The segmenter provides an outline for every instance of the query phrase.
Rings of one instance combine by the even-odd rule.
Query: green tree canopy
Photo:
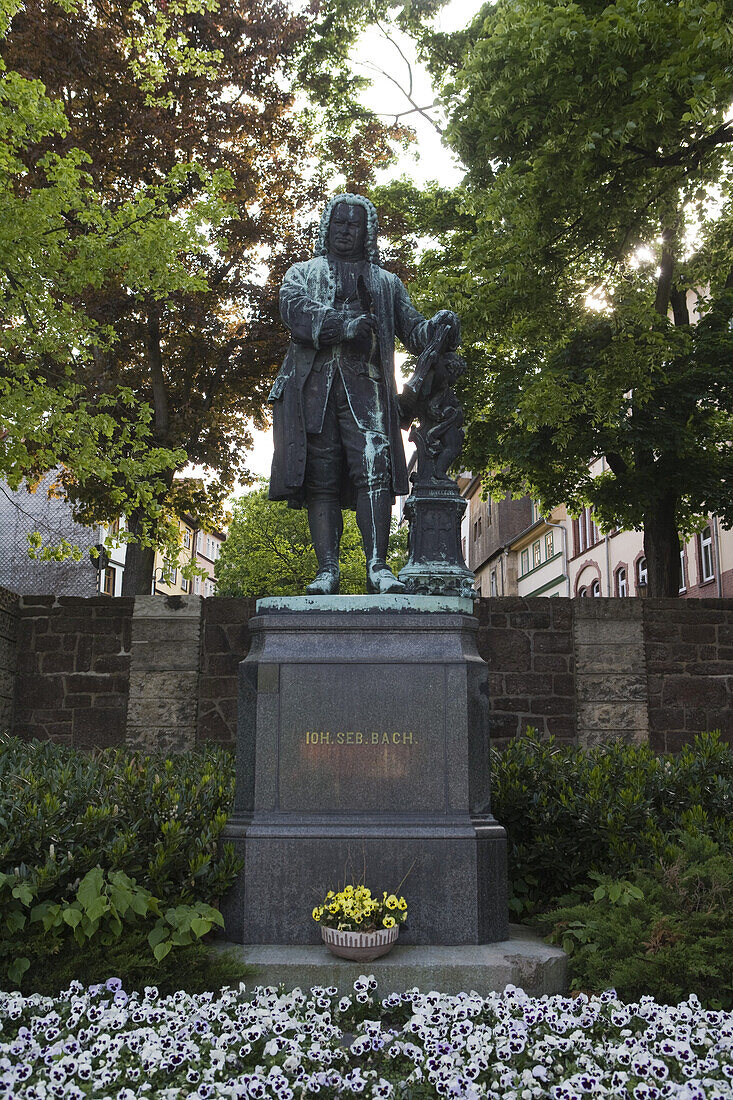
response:
[[[92,0],[83,6],[71,0],[5,0],[0,127],[3,216],[0,252],[7,449],[5,469],[14,484],[59,466],[59,485],[84,523],[110,519],[124,511],[130,536],[124,583],[125,593],[150,591],[154,544],[171,514],[191,510],[211,525],[236,479],[245,481],[250,422],[264,427],[266,396],[284,350],[285,334],[277,314],[277,290],[284,268],[307,249],[307,212],[318,207],[334,173],[343,172],[351,186],[359,186],[392,157],[401,132],[354,108],[355,85],[345,77],[346,11],[319,22],[319,4],[306,11],[283,0],[243,4],[230,0],[177,0],[163,5],[145,0]],[[209,471],[205,481],[174,477],[190,462]],[[296,101],[296,73],[315,102]],[[311,69],[321,43],[331,43],[315,72]],[[320,128],[325,116],[332,122],[325,139]],[[327,111],[343,95],[343,111]]]
[[[315,576],[318,568],[308,529],[307,512],[302,509],[291,509],[283,502],[269,501],[267,483],[263,484],[235,500],[227,537],[216,564],[217,595],[226,596],[257,597],[285,595],[300,595]],[[341,592],[347,594],[363,593],[366,589],[366,563],[360,535],[353,511],[345,511],[340,557],[341,579]],[[390,538],[388,564],[396,573],[407,561],[407,533],[405,528],[397,528],[393,520],[393,530]]]
[[[155,524],[154,496],[184,457],[182,452],[153,438],[152,411],[142,395],[123,380],[104,379],[89,387],[81,376],[114,342],[114,331],[82,303],[110,278],[125,270],[133,294],[144,286],[154,294],[174,294],[201,286],[200,276],[189,269],[184,257],[205,251],[208,241],[201,227],[226,215],[222,174],[179,164],[148,190],[108,203],[96,190],[89,172],[90,156],[68,142],[69,123],[61,102],[49,96],[44,84],[0,62],[0,448],[0,475],[15,490],[25,481],[33,486],[48,470],[73,471],[79,485],[102,485],[112,501],[110,512],[143,510],[152,519],[140,532],[141,539],[159,541],[167,535],[166,525]],[[11,24],[21,5],[14,0],[2,0],[0,7],[0,48],[7,46]],[[175,198],[196,179],[196,198],[184,206]]]
[[[447,137],[467,168],[465,180],[453,197],[455,214],[450,225],[438,224],[400,188],[394,202],[417,229],[438,235],[442,244],[422,261],[422,294],[430,305],[451,305],[463,318],[469,368],[464,388],[469,425],[466,459],[495,492],[532,493],[545,509],[565,501],[572,510],[591,503],[601,525],[643,529],[651,594],[678,593],[679,533],[688,532],[710,511],[732,524],[733,414],[731,319],[733,315],[733,211],[731,207],[733,68],[732,3],[726,2],[623,0],[601,5],[593,0],[501,0],[484,8],[469,27],[454,36],[424,36],[424,44],[452,115]],[[591,478],[589,463],[604,456],[605,473]]]

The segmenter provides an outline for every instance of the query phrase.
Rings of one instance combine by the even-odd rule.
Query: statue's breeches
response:
[[[338,371],[332,381],[320,433],[307,433],[307,453],[305,473],[306,498],[338,496],[343,474],[342,465],[345,457],[348,469],[349,479],[356,490],[391,488],[391,468],[389,442],[385,423],[383,430],[373,430],[381,427],[373,409],[361,420],[373,426],[364,428],[357,422]],[[382,388],[373,383],[375,391]]]

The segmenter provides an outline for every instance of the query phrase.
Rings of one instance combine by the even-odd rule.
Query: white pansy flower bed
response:
[[[0,992],[0,1100],[81,1100],[85,1098],[185,1100],[284,1100],[358,1096],[399,1100],[422,1100],[431,1097],[504,1100],[582,1100],[587,1097],[627,1097],[636,1100],[730,1100],[733,1096],[733,1013],[704,1011],[695,996],[676,1007],[660,1006],[651,997],[634,1004],[621,1003],[612,991],[599,997],[530,997],[514,986],[485,998],[475,993],[451,996],[414,989],[378,1000],[374,978],[363,976],[355,983],[353,996],[340,998],[335,988],[285,992],[269,988],[224,988],[221,992],[160,998],[155,988],[127,996],[117,978],[86,990],[78,982],[55,998]]]

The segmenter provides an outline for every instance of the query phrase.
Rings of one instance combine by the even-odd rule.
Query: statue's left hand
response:
[[[430,320],[431,329],[433,333],[441,326],[445,325],[449,325],[451,329],[448,340],[448,350],[455,350],[460,343],[461,335],[461,329],[460,320],[455,312],[448,310],[439,310]]]

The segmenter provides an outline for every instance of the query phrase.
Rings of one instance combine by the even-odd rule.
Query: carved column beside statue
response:
[[[449,348],[450,328],[441,326],[418,359],[415,371],[404,387],[399,399],[404,423],[418,422],[412,427],[409,438],[417,447],[417,468],[412,477],[412,491],[405,505],[405,512],[410,525],[408,562],[398,576],[410,593],[430,595],[451,595],[474,598],[473,573],[467,568],[462,550],[461,521],[467,506],[448,471],[461,454],[464,439],[463,412],[453,387],[465,368],[465,362]]]

